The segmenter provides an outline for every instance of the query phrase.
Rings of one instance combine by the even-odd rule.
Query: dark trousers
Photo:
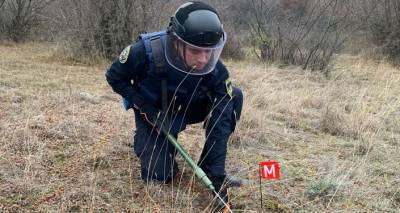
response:
[[[178,166],[175,160],[175,158],[177,151],[173,145],[169,142],[164,134],[160,134],[149,124],[144,120],[137,110],[134,110],[135,116],[136,128],[134,138],[134,151],[141,161],[141,178],[146,181],[154,180],[164,182],[166,183],[171,181],[178,172]],[[210,112],[210,102],[205,102],[203,103],[197,103],[192,106],[188,107],[185,117],[182,121],[183,125],[197,123],[204,121]],[[240,89],[236,87],[233,87],[233,99],[229,104],[234,105],[228,109],[232,109],[232,113],[227,113],[235,118],[231,124],[232,132],[235,127],[236,122],[240,117],[243,101],[243,95]],[[224,150],[222,155],[226,155],[226,150]],[[177,138],[177,133],[172,134]],[[212,165],[207,165],[208,167],[212,167]]]

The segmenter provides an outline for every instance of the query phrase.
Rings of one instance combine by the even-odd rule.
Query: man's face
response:
[[[183,58],[184,58],[187,65],[196,71],[197,70],[202,70],[206,65],[209,61],[212,54],[212,51],[208,49],[201,49],[193,47],[186,45],[182,45],[184,46],[180,46],[180,53]]]

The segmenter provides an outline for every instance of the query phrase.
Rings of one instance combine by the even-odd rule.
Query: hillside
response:
[[[293,67],[280,68],[273,65],[265,65],[246,62],[225,62],[231,71],[231,80],[245,92],[244,112],[235,132],[231,139],[227,164],[228,172],[243,179],[245,183],[242,188],[230,191],[232,199],[234,212],[247,212],[260,211],[260,199],[258,173],[258,162],[273,159],[280,163],[282,175],[281,181],[262,181],[264,211],[332,211],[361,212],[376,211],[396,212],[400,207],[400,93],[400,70],[385,63],[364,59],[354,56],[340,56],[334,63],[328,78],[319,73],[306,71]],[[121,100],[106,83],[104,75],[107,63],[92,66],[72,63],[59,54],[56,47],[43,44],[30,44],[18,45],[0,45],[0,211],[53,211],[86,212],[90,211],[187,212],[207,212],[211,210],[209,203],[212,198],[179,156],[181,172],[173,183],[166,185],[144,184],[140,179],[139,160],[131,151],[133,128],[133,113],[122,109]],[[178,139],[196,160],[199,156],[203,145],[204,135],[200,124],[189,127]]]

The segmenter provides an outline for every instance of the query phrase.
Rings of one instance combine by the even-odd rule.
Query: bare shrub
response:
[[[5,37],[15,42],[20,42],[26,40],[30,36],[33,29],[39,26],[42,20],[40,19],[44,9],[54,0],[4,0],[0,2],[0,30],[4,33],[3,37]]]
[[[344,119],[339,112],[337,112],[328,107],[327,107],[325,112],[320,122],[320,127],[323,132],[328,133],[332,135],[346,135],[347,130],[345,126],[344,125]]]
[[[172,12],[168,10],[164,13],[159,13],[159,10],[166,6],[162,2],[156,1],[118,0],[107,1],[105,0],[98,1],[92,0],[76,0],[72,1],[64,1],[59,3],[59,14],[57,23],[61,23],[58,39],[65,42],[67,47],[72,51],[72,58],[79,60],[86,57],[99,57],[112,59],[119,54],[120,50],[131,43],[139,34],[157,29],[161,26],[166,28],[169,16]],[[168,4],[176,4],[175,2]]]
[[[237,0],[221,1],[214,1],[216,0],[208,2],[216,8],[221,18],[225,30],[227,34],[227,43],[226,43],[221,56],[224,58],[228,58],[237,60],[241,60],[245,58],[245,54],[244,47],[247,46],[243,41],[246,39],[248,30],[247,22],[248,4],[246,1]]]
[[[78,0],[67,2],[60,2],[60,8],[64,8],[58,12],[61,14],[59,22],[62,23],[62,29],[60,29],[60,37],[72,51],[73,57],[78,60],[83,57],[90,56],[99,56],[107,58],[111,58],[116,54],[118,54],[118,50],[129,43],[132,38],[133,31],[135,27],[135,20],[130,11],[134,10],[134,5],[135,1],[121,0],[110,1]]]
[[[400,2],[396,0],[380,1],[373,0],[368,2],[365,6],[367,10],[373,10],[373,14],[367,23],[367,28],[369,31],[369,38],[372,42],[380,47],[385,55],[389,56],[390,60],[396,63],[400,63]]]
[[[340,51],[344,42],[355,29],[359,27],[354,25],[352,21],[353,17],[352,3],[347,1],[335,0],[313,1],[315,0],[301,1],[271,1],[251,0],[253,14],[253,18],[251,22],[252,44],[254,52],[261,61],[276,61],[285,64],[301,65],[303,69],[322,70],[326,69],[334,53]]]
[[[242,45],[239,39],[239,36],[234,32],[233,27],[225,27],[225,31],[227,32],[227,36],[228,38],[223,50],[222,55],[223,58],[229,58],[239,60],[244,59],[245,55],[245,54],[242,48]]]

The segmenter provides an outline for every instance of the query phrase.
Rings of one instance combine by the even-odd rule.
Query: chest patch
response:
[[[130,47],[130,45],[124,48],[124,49],[121,53],[119,57],[119,59],[120,63],[124,64],[127,60],[129,55],[131,45]]]

